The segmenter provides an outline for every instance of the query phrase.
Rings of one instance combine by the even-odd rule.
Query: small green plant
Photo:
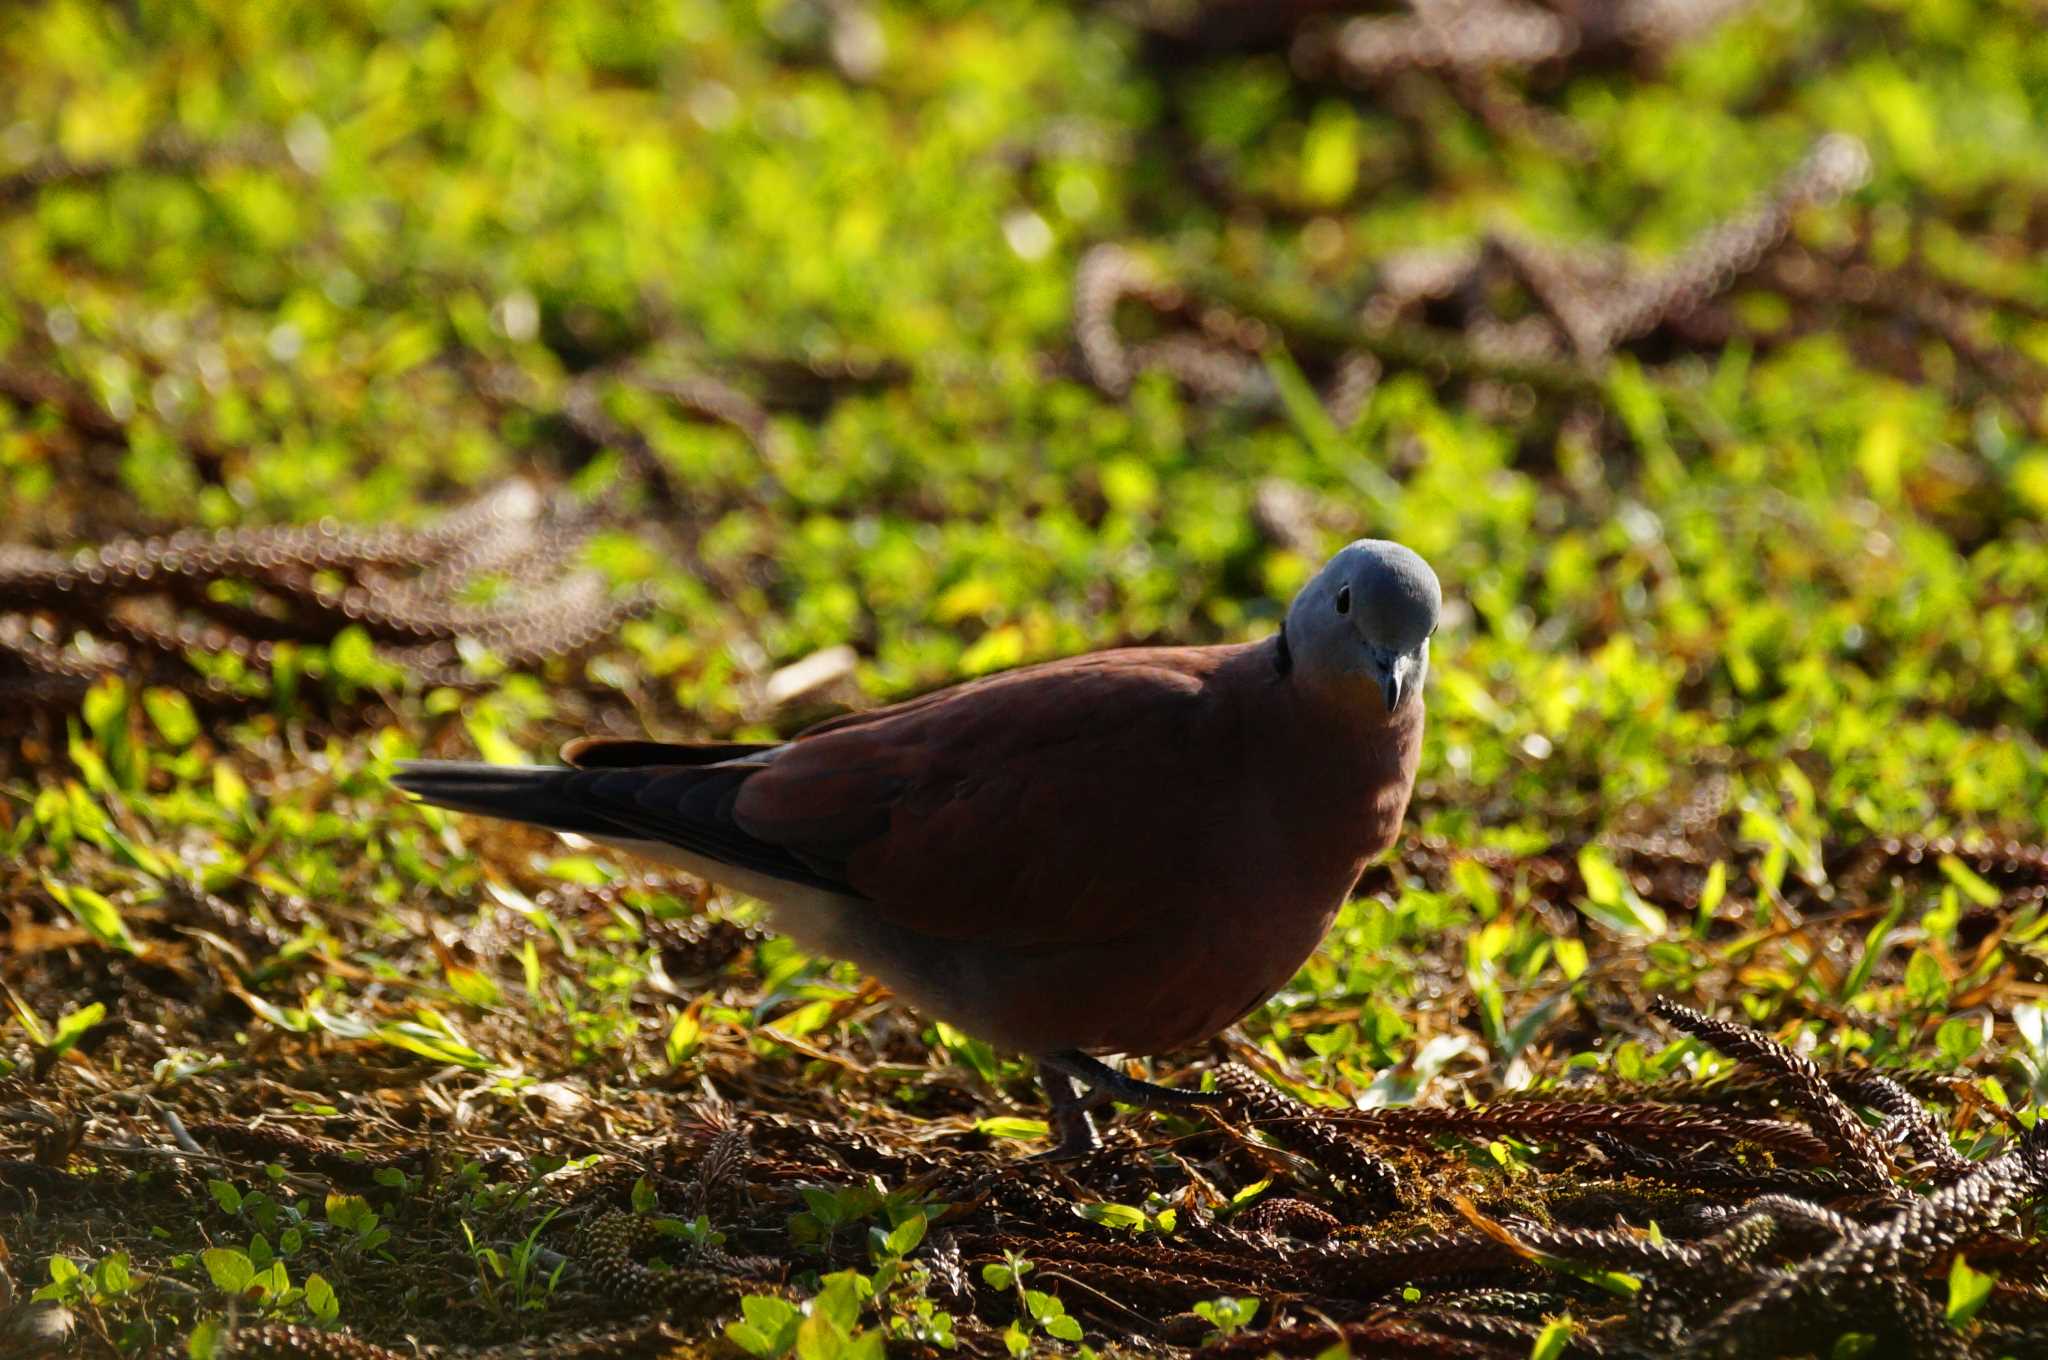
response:
[[[54,1026],[48,1026],[10,989],[0,986],[0,991],[35,1050],[32,1067],[38,1076],[44,1074],[90,1030],[104,1020],[107,1012],[104,1003],[94,1002],[61,1016]]]
[[[879,1185],[855,1184],[850,1186],[828,1188],[806,1187],[801,1192],[806,1208],[789,1219],[789,1231],[792,1242],[825,1250],[839,1231],[872,1218],[881,1210],[884,1195]]]
[[[335,1192],[325,1197],[324,1212],[328,1224],[348,1237],[356,1250],[365,1253],[373,1252],[387,1243],[390,1237],[389,1230],[380,1226],[380,1217],[363,1196]]]
[[[551,1270],[543,1271],[543,1251],[539,1237],[560,1210],[551,1209],[507,1252],[480,1242],[467,1219],[460,1224],[476,1269],[480,1293],[492,1313],[544,1311],[567,1265],[566,1259],[558,1261]]]
[[[127,1251],[117,1251],[110,1254],[89,1268],[84,1268],[64,1255],[52,1255],[48,1265],[51,1282],[36,1290],[31,1297],[33,1301],[48,1301],[64,1304],[86,1304],[102,1306],[131,1292],[135,1286]]]
[[[1178,1225],[1178,1210],[1165,1197],[1151,1196],[1144,1207],[1105,1202],[1076,1205],[1077,1214],[1088,1221],[1114,1229],[1125,1229],[1134,1233],[1155,1232],[1163,1235],[1173,1233]]]
[[[951,1351],[957,1345],[952,1315],[938,1310],[927,1295],[931,1275],[925,1267],[907,1259],[923,1241],[928,1221],[925,1210],[897,1208],[894,1227],[871,1226],[868,1247],[876,1268],[871,1275],[848,1270],[825,1276],[819,1293],[801,1307],[774,1296],[750,1295],[742,1299],[742,1318],[726,1326],[726,1337],[748,1354],[770,1360],[794,1350],[806,1360],[821,1357],[861,1360],[884,1355],[890,1339]],[[879,1326],[862,1327],[863,1314],[873,1311]]]
[[[882,1315],[886,1332],[893,1339],[951,1350],[956,1346],[953,1315],[939,1310],[928,1296],[931,1274],[923,1264],[908,1259],[924,1240],[929,1220],[925,1209],[906,1212],[892,1228],[872,1227],[869,1231],[870,1254],[876,1267],[872,1280],[877,1311]]]
[[[1006,1329],[1003,1337],[1006,1348],[1013,1357],[1027,1356],[1033,1346],[1033,1327],[1055,1340],[1073,1343],[1081,1340],[1082,1330],[1079,1321],[1066,1313],[1063,1303],[1051,1293],[1030,1289],[1024,1283],[1024,1277],[1036,1269],[1034,1264],[1017,1252],[1006,1252],[1004,1261],[983,1266],[983,1280],[997,1290],[1016,1290],[1021,1313]]]
[[[208,1248],[197,1256],[212,1284],[236,1306],[252,1309],[264,1316],[290,1322],[307,1318],[325,1326],[339,1321],[340,1303],[330,1283],[319,1273],[310,1274],[303,1286],[293,1285],[285,1261],[274,1253],[261,1234],[251,1239],[249,1250],[226,1247]],[[193,1258],[181,1255],[173,1263],[188,1262]]]
[[[724,1330],[727,1338],[748,1354],[768,1360],[787,1354],[794,1346],[803,1315],[798,1307],[784,1299],[770,1295],[747,1295],[741,1299],[742,1319],[727,1324]]]
[[[1192,1312],[1210,1323],[1213,1329],[1205,1338],[1205,1345],[1229,1337],[1249,1326],[1261,1307],[1261,1300],[1255,1297],[1220,1296],[1213,1300],[1194,1305]]]
[[[885,1360],[887,1352],[882,1331],[859,1326],[861,1312],[874,1295],[870,1280],[857,1272],[843,1271],[824,1276],[820,1292],[800,1308],[774,1296],[750,1295],[742,1299],[742,1320],[727,1324],[726,1335],[740,1349],[763,1360],[773,1360],[794,1350],[804,1360]]]

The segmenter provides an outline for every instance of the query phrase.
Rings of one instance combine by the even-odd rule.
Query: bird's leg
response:
[[[1090,1104],[1113,1100],[1154,1110],[1184,1110],[1218,1105],[1224,1098],[1220,1092],[1186,1091],[1133,1078],[1076,1049],[1040,1056],[1041,1073],[1060,1073],[1090,1088]]]
[[[1084,1092],[1072,1075],[1041,1060],[1039,1078],[1048,1095],[1051,1128],[1059,1138],[1054,1147],[1036,1155],[1034,1160],[1059,1161],[1076,1159],[1098,1150],[1100,1143],[1089,1109],[1096,1103],[1093,1092]]]

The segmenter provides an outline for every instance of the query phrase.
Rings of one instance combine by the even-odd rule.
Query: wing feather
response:
[[[732,812],[739,827],[810,862],[830,864],[873,910],[894,924],[932,935],[1027,947],[1113,939],[1152,918],[1178,891],[1198,889],[1214,864],[1212,848],[1229,840],[1217,822],[1232,801],[1213,787],[1243,765],[1233,707],[1207,681],[1234,649],[1131,649],[1030,668],[804,733],[741,786]]]

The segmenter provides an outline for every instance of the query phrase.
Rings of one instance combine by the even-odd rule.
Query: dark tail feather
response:
[[[594,836],[617,833],[618,828],[592,813],[584,801],[571,797],[566,786],[573,771],[559,766],[503,766],[469,762],[428,760],[403,762],[392,780],[400,789],[429,804],[461,812],[522,822],[554,830]]]
[[[449,761],[402,762],[392,780],[399,788],[428,803],[460,812],[514,821],[603,840],[664,843],[714,861],[775,878],[857,896],[837,866],[805,858],[790,848],[758,839],[737,823],[732,812],[741,784],[763,766],[751,750],[739,759],[705,764],[586,769],[564,766],[505,766]]]
[[[779,749],[773,743],[740,743],[686,744],[611,738],[582,738],[570,742],[561,749],[561,757],[565,763],[579,769],[611,769],[650,766],[673,767],[697,767],[764,756]]]

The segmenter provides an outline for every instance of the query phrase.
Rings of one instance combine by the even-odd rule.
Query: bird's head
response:
[[[1442,594],[1436,575],[1418,554],[1401,545],[1387,540],[1361,539],[1346,546],[1300,591],[1290,607],[1285,626],[1285,643],[1300,674],[1311,682],[1344,686],[1370,685],[1390,716],[1419,698],[1426,677],[1430,637],[1437,628]]]

